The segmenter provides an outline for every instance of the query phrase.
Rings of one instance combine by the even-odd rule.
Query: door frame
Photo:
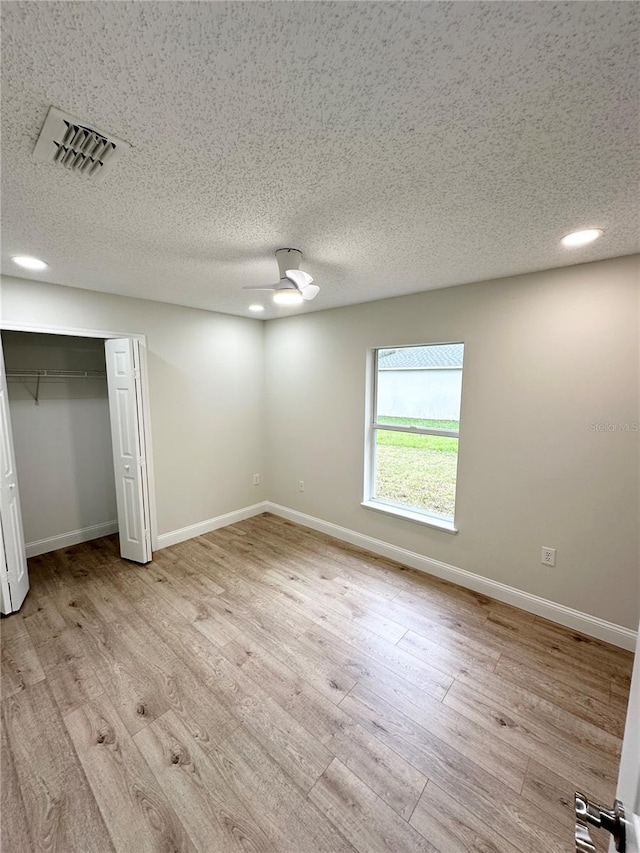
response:
[[[145,449],[145,458],[147,473],[150,530],[152,551],[158,550],[158,539],[156,501],[150,416],[147,350],[147,340],[145,334],[131,332],[100,329],[93,329],[6,322],[2,321],[0,325],[0,331],[16,331],[65,336],[97,338],[105,340],[113,338],[132,338],[138,340],[140,344],[140,385],[143,415],[143,429]]]

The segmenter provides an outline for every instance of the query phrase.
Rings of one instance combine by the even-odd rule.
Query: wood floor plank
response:
[[[55,593],[58,587],[59,582],[54,571],[55,557],[53,553],[47,553],[28,560],[30,587],[29,594],[34,593],[38,598],[42,597],[43,599]]]
[[[447,793],[461,802],[480,821],[494,827],[503,837],[511,839],[514,849],[523,853],[558,853],[558,839],[562,837],[562,829],[551,817],[540,823],[538,811],[532,804],[443,741],[431,735],[395,708],[369,692],[363,698],[348,696],[340,703],[343,709],[385,743],[402,755]]]
[[[517,792],[521,791],[530,755],[512,744],[505,748],[505,743],[498,738],[487,737],[486,728],[463,714],[417,690],[411,695],[407,692],[400,696],[382,684],[373,687],[357,684],[350,693],[348,697],[370,703],[374,694],[395,708],[426,732],[442,741]]]
[[[577,649],[573,649],[568,643],[564,644],[549,642],[544,638],[539,638],[535,630],[520,631],[501,618],[489,617],[485,628],[490,641],[505,643],[503,650],[509,657],[523,662],[544,672],[551,677],[561,677],[566,684],[597,699],[606,700],[608,691],[608,684],[602,681],[601,673],[594,669],[592,660]]]
[[[455,682],[443,703],[476,723],[488,733],[487,740],[514,747],[560,774],[571,774],[579,787],[591,792],[595,798],[606,796],[617,781],[618,761],[602,752],[597,752],[582,744],[577,736],[569,739],[557,735],[551,727],[538,722],[533,714],[525,718],[514,712],[500,701],[471,689],[465,684]]]
[[[8,698],[2,703],[3,717],[28,819],[33,849],[39,851],[98,853],[111,853],[114,849],[109,835],[46,682],[40,682]]]
[[[596,754],[602,753],[616,762],[619,760],[621,744],[620,738],[592,722],[583,719],[565,708],[518,685],[514,685],[495,673],[486,672],[476,668],[472,671],[466,671],[459,674],[458,680],[474,690],[484,694],[509,711],[525,718],[533,717],[539,725],[568,741],[587,747]]]
[[[53,596],[57,610],[65,622],[65,628],[78,629],[90,633],[100,633],[108,623],[103,619],[98,611],[86,594],[86,583],[80,583],[76,589],[65,582],[64,588]]]
[[[218,700],[196,676],[163,641],[157,630],[137,613],[132,613],[126,621],[112,623],[130,663],[136,661],[134,672],[139,673],[140,679],[152,685],[157,699],[157,706],[173,710],[186,725],[191,735],[205,750],[209,750],[223,739],[239,725],[239,721],[230,713],[224,703]]]
[[[425,604],[417,605],[410,605],[397,600],[380,600],[361,589],[351,589],[342,595],[342,601],[346,602],[381,615],[404,626],[428,638],[436,627],[445,628],[474,636],[479,636],[478,632],[482,633],[482,620],[478,620],[474,625],[464,614],[455,615],[434,605],[430,607]],[[472,632],[472,625],[477,630]]]
[[[565,838],[569,839],[573,837],[575,822],[575,814],[574,795],[578,786],[573,782],[561,777],[543,765],[532,759],[529,765],[523,788],[522,795],[534,803],[540,814],[550,815],[558,824],[565,827]],[[598,853],[605,853],[609,850],[608,833],[595,831],[592,833],[592,840]]]
[[[351,544],[310,528],[304,528],[279,516],[267,512],[253,520],[270,529],[276,531],[285,544],[292,539],[308,543],[316,557],[320,558],[323,564],[329,559],[343,565],[354,567],[362,574],[370,575],[402,589],[412,586],[418,582],[431,580],[430,576]],[[259,526],[255,534],[260,531]]]
[[[332,755],[320,741],[260,687],[221,655],[214,663],[215,676],[208,683],[220,698],[252,734],[270,756],[283,768],[302,790],[308,791],[330,762]]]
[[[158,784],[116,711],[103,694],[65,717],[65,724],[112,839],[117,853],[156,853],[160,851],[191,851],[195,849],[182,824]]]
[[[138,568],[123,561],[121,564],[111,564],[108,569],[107,574],[111,582],[128,601],[135,606],[143,598],[148,595],[148,586],[144,582],[142,578],[142,567]]]
[[[223,607],[223,612],[204,601],[200,601],[195,607],[196,614],[191,620],[185,611],[184,614],[199,632],[213,644],[220,648],[230,641],[244,636],[243,627],[228,619]]]
[[[133,612],[133,603],[127,594],[123,593],[114,582],[106,570],[93,572],[91,579],[91,584],[86,587],[86,594],[98,612],[102,619],[108,622],[118,619],[126,619],[129,614]]]
[[[613,673],[610,682],[610,704],[626,714],[628,703],[631,680],[630,675]]]
[[[209,757],[203,752],[171,710],[135,736],[135,741],[166,794],[176,806],[197,850],[206,853],[213,850],[220,853],[245,852],[266,853],[274,849],[259,825]]]
[[[113,623],[105,622],[84,603],[75,625],[82,633],[85,652],[105,691],[116,708],[131,735],[170,708],[159,673],[136,651],[123,641]],[[84,619],[85,612],[90,612],[90,618]]]
[[[418,659],[399,650],[393,657],[369,654],[361,651],[348,643],[342,642],[321,628],[316,627],[300,637],[300,642],[333,661],[357,681],[372,685],[383,683],[402,693],[412,687],[416,687],[439,700],[443,698],[454,680],[441,671],[422,663]]]
[[[389,667],[410,682],[418,684],[430,692],[434,679],[438,686],[446,687],[458,670],[447,665],[436,654],[416,653],[414,649],[400,643],[394,644],[359,626],[350,624],[347,620],[319,620],[320,631],[333,634],[338,640]],[[435,694],[440,692],[436,687]]]
[[[445,649],[451,650],[465,658],[469,657],[473,660],[485,661],[485,668],[490,668],[490,661],[494,661],[495,668],[503,653],[503,649],[495,647],[484,642],[480,633],[468,631],[462,616],[458,619],[447,615],[446,619],[425,618],[414,621],[407,633],[406,640],[398,644],[409,651],[408,644],[412,645],[416,649],[412,653],[418,651],[424,643],[437,645]]]
[[[291,590],[284,583],[279,597],[284,599],[288,604],[297,608],[315,623],[335,632],[343,632],[347,625],[353,628],[358,628],[383,639],[393,644],[397,643],[407,632],[406,626],[396,623],[370,611],[359,611],[348,605],[338,600],[330,607],[301,592]]]
[[[231,546],[224,547],[211,541],[205,535],[192,540],[188,543],[191,547],[186,560],[183,564],[187,577],[206,575],[226,590],[237,589],[237,585],[247,580],[261,587],[260,591],[263,595],[270,589],[266,582],[265,567],[273,563],[267,556],[261,540],[261,547],[248,553],[244,549],[239,553]]]
[[[34,645],[38,647],[56,638],[67,628],[67,624],[52,598],[48,597],[42,597],[36,609],[24,618],[24,624]]]
[[[275,656],[309,681],[321,692],[337,704],[355,684],[357,679],[345,669],[314,648],[311,644],[302,642],[290,633],[282,630],[274,624],[273,629],[277,633],[272,633],[252,618],[247,619],[234,604],[218,602],[216,606],[219,610],[220,618],[236,627],[239,632],[230,639],[251,640],[265,647]],[[200,622],[194,622],[195,627],[200,631],[202,626]]]
[[[276,636],[278,631],[285,631],[294,638],[313,627],[313,622],[294,608],[286,606],[279,597],[264,597],[255,591],[240,595],[230,590],[219,596],[212,605],[219,608],[223,608],[225,613],[232,607],[234,616],[240,617],[264,631]]]
[[[321,694],[286,666],[255,644],[229,643],[222,651],[243,670],[325,746],[331,754],[337,757],[402,817],[409,818],[426,783],[426,777],[404,759],[364,729],[336,705]]]
[[[225,595],[231,595],[237,600],[250,600],[255,597],[272,599],[276,595],[276,591],[272,585],[265,582],[265,577],[262,569],[258,568],[251,562],[239,559],[222,561],[213,556],[205,560],[206,552],[198,557],[197,569],[193,569],[193,562],[189,566],[189,578],[195,577],[195,570],[200,576],[205,575],[216,583],[223,587]]]
[[[543,813],[552,815],[559,823],[571,829],[575,821],[574,800],[575,786],[533,758],[528,768],[522,792],[523,796],[534,802]]]
[[[425,578],[425,576],[413,570],[373,554],[309,528],[302,529],[297,525],[277,516],[268,513],[258,518],[250,519],[254,524],[253,535],[261,535],[265,527],[279,537],[283,553],[288,553],[288,547],[291,542],[301,545],[322,565],[324,570],[330,566],[335,574],[342,574],[347,570],[357,570],[360,576],[364,575],[386,583],[396,588],[405,589],[407,582],[403,576],[407,572],[411,577],[410,584],[415,583],[416,578]]]
[[[469,814],[466,808],[455,799],[430,781],[424,791],[410,821],[411,825],[426,838],[430,839],[435,846],[444,853],[451,851],[457,853],[513,853],[513,846],[511,840],[503,837],[491,827]]]
[[[0,728],[1,741],[0,750],[0,814],[2,818],[0,822],[0,851],[25,851],[32,850],[33,846],[29,829],[29,824],[20,786],[9,744],[6,728],[3,724]]]
[[[403,590],[396,597],[397,601],[422,608],[425,601],[429,604],[442,608],[457,617],[463,615],[481,623],[487,618],[504,620],[516,630],[526,631],[534,623],[535,615],[491,598],[474,590],[455,585],[439,579],[430,578],[428,583],[413,584],[410,589]]]
[[[211,664],[221,648],[229,642],[229,638],[237,636],[238,632],[224,633],[219,639],[224,642],[215,642],[208,632],[201,631],[199,621],[191,622],[164,599],[148,594],[137,603],[136,611],[154,630],[171,651],[203,681],[211,677]]]
[[[41,603],[41,595],[44,593],[37,579],[35,579],[31,573],[31,568],[29,567],[30,576],[29,591],[27,596],[24,600],[19,611],[19,618],[23,620],[28,616],[36,612]],[[28,567],[29,565],[31,561],[28,561]]]
[[[603,668],[615,672],[620,672],[630,678],[633,668],[634,654],[599,640],[536,616],[535,621],[535,637],[547,646],[554,645],[567,649],[568,656],[572,659],[579,658],[584,655],[592,666],[595,661]]]
[[[161,572],[155,563],[140,573],[140,577],[144,583],[148,584],[153,593],[159,595],[180,612],[189,620],[204,619],[209,615],[209,611],[200,591],[191,579],[182,574],[173,574],[173,569],[163,568]]]
[[[297,607],[317,624],[322,624],[325,620],[345,620],[356,626],[360,626],[369,631],[382,637],[390,642],[394,643],[406,633],[407,627],[391,620],[378,613],[368,610],[360,605],[344,601],[340,596],[332,597],[327,594],[320,598],[304,590],[292,588],[284,574],[277,573],[272,570],[268,574],[280,590],[280,597]]]
[[[1,656],[0,671],[1,675],[0,694],[3,699],[16,693],[32,685],[44,680],[45,675],[34,646],[23,622],[19,619],[4,618],[2,622],[1,639]]]
[[[506,655],[502,655],[494,671],[496,675],[508,682],[533,692],[587,722],[591,723],[622,739],[626,714],[626,708],[612,706],[608,699],[596,698],[578,689],[571,683],[567,684],[562,678],[561,671],[552,675],[524,662],[511,659]]]
[[[48,643],[39,647],[38,653],[46,675],[48,683],[60,711],[63,716],[102,694],[104,688],[88,655],[79,630],[67,628],[57,636],[50,639]]]
[[[323,815],[293,783],[248,731],[238,728],[218,749],[218,765],[227,781],[236,791],[251,811],[277,850],[289,853],[300,851],[307,853],[353,853],[354,849]]]
[[[435,667],[455,677],[463,673],[469,673],[479,669],[493,672],[501,654],[474,643],[452,631],[445,635],[441,634],[435,642],[409,630],[403,636],[397,644],[402,649],[426,661]]]
[[[172,648],[170,653],[187,665],[180,668],[173,662],[165,664],[165,670],[172,670],[171,689],[167,683],[167,701],[207,752],[243,722],[275,759],[280,763],[303,790],[308,790],[331,761],[332,756],[321,743],[280,706],[260,687],[235,667],[204,640],[205,647],[191,636],[195,629],[184,623],[178,631],[171,629],[163,619],[154,624]],[[209,735],[205,740],[190,723],[202,718],[201,704],[209,717]],[[173,698],[174,684],[192,682],[192,688],[183,690],[181,703]],[[189,667],[195,659],[197,664],[193,675]],[[193,705],[193,701],[201,692],[203,697]],[[139,641],[142,632],[138,629],[136,635]],[[204,683],[197,684],[197,675]],[[184,637],[189,651],[185,651]],[[205,727],[206,718],[199,725]]]
[[[234,535],[240,528],[216,531],[218,537],[224,541],[225,550],[248,559],[259,561],[265,568],[269,565],[278,565],[287,570],[294,570],[298,567],[304,567],[305,574],[318,580],[331,580],[337,573],[330,559],[324,560],[320,566],[315,555],[309,554],[304,545],[304,538],[288,541],[284,547],[281,538],[268,526],[263,525],[259,528],[259,536],[245,536],[239,537]],[[248,524],[241,527],[245,530],[251,530],[251,519]],[[255,546],[259,541],[259,548]]]
[[[437,849],[409,824],[403,820],[376,795],[337,758],[332,763],[310,792],[309,797],[359,853],[395,853],[400,850],[409,853],[438,853]]]

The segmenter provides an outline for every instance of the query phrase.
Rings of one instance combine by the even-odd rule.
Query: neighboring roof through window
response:
[[[382,349],[378,351],[378,370],[393,369],[402,369],[411,368],[415,369],[452,368],[462,368],[464,344],[444,344],[440,345],[419,346],[415,347],[410,346],[391,349]]]

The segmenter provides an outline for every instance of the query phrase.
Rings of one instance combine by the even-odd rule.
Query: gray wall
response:
[[[638,623],[638,432],[595,431],[591,424],[638,422],[638,287],[639,257],[635,256],[447,289],[267,322],[266,350],[268,448],[270,461],[269,498],[283,505],[634,629]],[[374,347],[449,341],[465,342],[465,354],[456,520],[460,533],[453,535],[361,508],[367,352]],[[557,548],[557,566],[551,569],[540,565],[541,545]],[[305,480],[305,493],[297,491],[298,480]]]
[[[152,440],[159,534],[166,533],[264,500],[263,357],[263,322],[165,304],[6,277],[1,280],[1,317],[3,322],[102,330],[147,335]],[[252,473],[263,473],[262,486],[252,486]]]

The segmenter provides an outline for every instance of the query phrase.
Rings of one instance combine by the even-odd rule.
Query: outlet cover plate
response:
[[[541,553],[541,564],[549,566],[555,566],[556,560],[556,549],[544,546],[542,546]]]

